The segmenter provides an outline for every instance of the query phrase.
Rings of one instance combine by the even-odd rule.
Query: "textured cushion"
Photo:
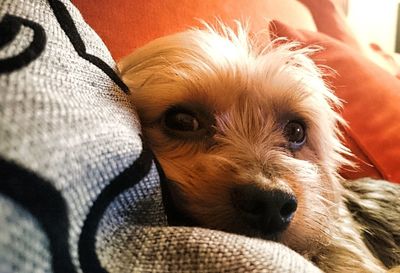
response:
[[[81,267],[86,272],[96,272],[101,267],[95,252],[95,243],[102,244],[94,238],[101,219],[114,220],[114,229],[122,220],[135,222],[136,210],[144,211],[151,216],[141,218],[141,222],[159,226],[166,225],[166,219],[162,204],[158,176],[149,151],[143,150],[136,115],[128,100],[127,89],[114,71],[115,64],[108,51],[97,35],[88,27],[77,10],[69,1],[21,1],[0,1],[0,230],[0,272],[79,272]],[[106,210],[112,210],[114,214],[105,214]]]
[[[306,45],[320,45],[325,49],[314,57],[315,61],[322,65],[326,65],[336,70],[337,76],[329,79],[336,95],[344,101],[343,116],[350,126],[344,130],[347,143],[358,158],[356,161],[361,169],[355,170],[343,170],[343,175],[347,178],[354,178],[368,176],[384,179],[400,183],[400,103],[400,80],[370,61],[354,49],[339,41],[331,38],[321,33],[312,32],[303,30],[296,30],[280,22],[276,21],[271,25],[274,32],[279,36],[287,37],[291,40],[301,41]]]
[[[203,229],[175,227],[168,227],[158,172],[150,151],[142,147],[136,115],[128,100],[128,91],[114,71],[114,62],[103,43],[84,21],[75,7],[67,0],[6,0],[0,2],[0,235],[0,272],[86,272],[177,272],[181,271],[226,272],[236,271],[249,272],[321,272],[295,252],[279,244]]]

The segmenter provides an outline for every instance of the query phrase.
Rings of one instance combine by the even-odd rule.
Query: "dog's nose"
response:
[[[267,190],[261,189],[255,185],[249,185],[239,186],[233,190],[232,199],[233,202],[245,220],[249,225],[267,235],[280,232],[286,229],[292,219],[297,208],[297,201],[295,195],[284,191],[275,189],[271,190]]]

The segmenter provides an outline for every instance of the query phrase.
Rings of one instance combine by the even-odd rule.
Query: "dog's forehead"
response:
[[[260,117],[277,116],[293,113],[300,115],[302,111],[318,113],[329,107],[327,103],[327,95],[329,91],[325,86],[314,64],[305,56],[299,53],[298,60],[291,60],[291,50],[271,52],[258,56],[238,51],[235,59],[228,56],[211,55],[201,49],[185,48],[186,49],[174,52],[161,58],[156,57],[157,69],[153,69],[154,63],[149,64],[152,68],[132,74],[136,82],[132,80],[133,88],[138,90],[133,93],[133,100],[143,119],[153,121],[160,117],[168,108],[181,105],[190,105],[201,108],[210,113],[225,113],[234,109],[238,110],[247,104],[258,110],[262,109]],[[193,51],[189,54],[189,49]]]
[[[175,106],[182,106],[191,110],[209,115],[223,115],[229,113],[238,113],[251,110],[260,119],[278,119],[282,120],[294,117],[301,117],[305,119],[312,113],[321,112],[327,107],[326,102],[317,96],[313,96],[313,90],[303,81],[294,78],[288,73],[282,73],[274,77],[266,77],[267,72],[259,70],[251,75],[242,73],[239,76],[236,72],[234,77],[212,77],[209,75],[197,76],[195,80],[181,79],[176,79],[176,82],[168,85],[166,89],[141,90],[145,92],[137,92],[134,99],[137,108],[145,120],[150,121],[157,120],[168,109]]]
[[[265,116],[274,114],[284,115],[299,111],[307,105],[308,109],[318,108],[318,104],[307,102],[311,100],[318,100],[317,95],[307,83],[297,78],[289,73],[282,73],[273,77],[268,77],[268,71],[259,71],[248,73],[243,72],[240,74],[234,73],[234,76],[216,77],[212,79],[209,74],[203,77],[199,77],[194,81],[187,82],[185,87],[180,90],[170,93],[170,104],[179,104],[188,103],[188,105],[197,105],[208,111],[216,113],[225,113],[234,109],[239,110],[246,105],[248,105],[257,110],[261,109]]]

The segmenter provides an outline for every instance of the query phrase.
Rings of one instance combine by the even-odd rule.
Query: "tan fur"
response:
[[[340,108],[340,102],[331,92],[322,79],[322,71],[308,57],[316,48],[302,48],[296,43],[271,42],[267,47],[260,47],[255,40],[250,39],[246,29],[239,24],[236,32],[222,25],[216,30],[207,25],[205,30],[194,29],[158,39],[139,49],[118,64],[123,80],[130,88],[133,103],[138,111],[146,141],[154,151],[168,178],[173,183],[170,187],[175,205],[191,217],[201,226],[253,236],[263,236],[252,230],[237,217],[230,198],[230,190],[237,185],[255,184],[266,189],[278,188],[295,193],[298,201],[298,209],[289,227],[277,240],[297,251],[328,272],[384,272],[384,265],[372,255],[363,242],[357,225],[352,219],[342,200],[343,187],[337,171],[340,166],[348,163],[342,155],[350,153],[341,143],[338,123],[344,123],[334,109]],[[169,107],[183,104],[198,108],[213,118],[212,135],[198,140],[182,139],[166,134],[161,121]],[[304,120],[307,126],[307,143],[298,151],[293,152],[285,148],[286,140],[282,133],[281,122],[294,117]]]

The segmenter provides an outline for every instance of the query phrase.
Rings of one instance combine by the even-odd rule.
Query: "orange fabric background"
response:
[[[267,24],[267,17],[272,14],[276,14],[286,23],[302,22],[299,27],[315,28],[312,18],[307,9],[296,1],[280,0],[279,5],[275,1],[267,0],[263,1],[257,0],[202,0],[198,1],[188,0],[112,0],[73,0],[72,2],[78,7],[86,21],[92,26],[103,40],[116,60],[130,53],[136,48],[158,37],[184,30],[191,27],[200,25],[198,18],[210,22],[215,22],[215,18],[221,18],[224,22],[232,25],[233,21],[239,19],[244,21],[251,18],[251,27],[254,32],[265,28]]]
[[[345,130],[346,142],[358,159],[359,170],[343,170],[343,175],[347,178],[355,178],[369,176],[400,182],[400,81],[394,77],[367,60],[349,47],[320,33],[312,32],[298,31],[277,22],[277,28],[279,36],[285,36],[311,44],[317,43],[329,49],[315,57],[318,63],[330,66],[337,70],[340,76],[333,80],[337,95],[346,102],[343,114],[345,119],[349,122],[351,129]],[[155,38],[186,29],[191,26],[200,24],[195,18],[200,18],[212,23],[216,16],[229,23],[234,19],[251,19],[252,30],[257,31],[266,27],[265,14],[280,13],[287,18],[285,23],[302,22],[310,28],[310,19],[302,13],[298,13],[299,6],[293,7],[289,5],[283,10],[270,5],[271,1],[247,0],[205,0],[201,1],[181,0],[178,5],[176,0],[138,0],[134,1],[126,0],[73,0],[74,4],[78,7],[87,21],[97,32],[109,48],[113,56],[117,60],[123,56],[128,54],[136,48]],[[299,28],[303,26],[296,24]]]

